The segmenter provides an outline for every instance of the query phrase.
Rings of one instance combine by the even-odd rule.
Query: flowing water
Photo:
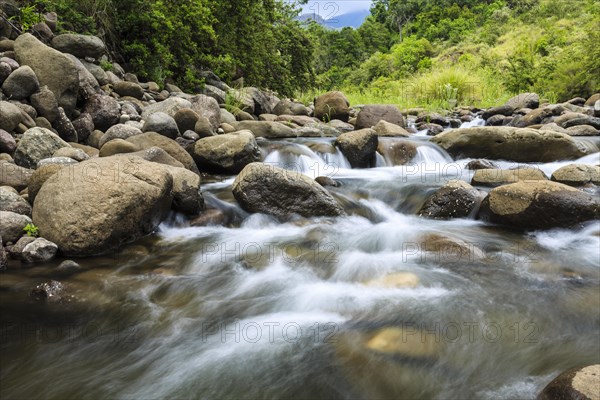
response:
[[[471,180],[472,172],[463,168],[469,160],[455,160],[424,137],[412,136],[418,152],[409,165],[393,166],[380,155],[375,169],[354,170],[327,137],[260,142],[266,162],[313,176],[331,176],[343,185],[329,189],[351,216],[340,218],[297,218],[283,223],[267,215],[250,215],[239,208],[231,193],[232,176],[208,176],[202,186],[207,205],[226,214],[226,226],[188,227],[181,216],[173,215],[156,233],[110,256],[79,260],[85,271],[68,277],[56,277],[52,264],[0,274],[0,395],[1,399],[48,398],[54,399],[273,398],[343,398],[532,399],[556,374],[571,367],[600,362],[600,224],[595,220],[580,228],[518,233],[471,219],[436,221],[414,216],[426,197],[450,179]],[[32,287],[51,278],[61,280],[75,299],[69,303],[41,305],[27,299]],[[463,251],[431,252],[422,244],[434,235],[443,235],[461,243]],[[535,165],[548,175],[570,161]],[[597,165],[600,152],[576,161]],[[499,161],[501,167],[514,167],[514,163]]]

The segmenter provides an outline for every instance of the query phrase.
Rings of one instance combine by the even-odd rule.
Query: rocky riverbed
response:
[[[600,94],[549,105],[533,93],[523,93],[492,109],[460,108],[443,115],[419,109],[401,110],[392,105],[351,105],[341,92],[324,93],[308,106],[255,88],[233,89],[207,71],[203,93],[187,94],[175,86],[140,81],[115,63],[109,72],[99,66],[107,50],[99,38],[72,34],[53,35],[49,26],[47,38],[25,34],[0,40],[0,317],[2,366],[0,376],[2,398],[46,397],[53,398],[271,397],[326,398],[534,398],[560,371],[568,374],[546,388],[539,398],[565,392],[565,398],[596,398],[597,367],[584,368],[581,380],[570,369],[600,363],[599,327],[600,295]],[[227,94],[238,97],[241,106],[230,112],[224,106]]]

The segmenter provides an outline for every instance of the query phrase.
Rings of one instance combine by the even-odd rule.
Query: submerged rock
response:
[[[451,180],[427,199],[419,211],[418,215],[430,218],[439,219],[466,218],[473,215],[478,208],[483,198],[480,192],[464,181],[456,180]]]
[[[287,170],[261,163],[251,163],[244,168],[236,178],[233,184],[233,195],[242,207],[249,212],[259,212],[284,217],[294,214],[298,214],[305,217],[322,216],[338,216],[345,215],[344,211],[327,191],[312,179],[300,173]]]

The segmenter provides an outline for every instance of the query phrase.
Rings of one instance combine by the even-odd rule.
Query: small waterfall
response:
[[[307,146],[303,144],[284,142],[274,150],[268,153],[263,162],[267,164],[274,165],[289,170],[296,171],[314,178],[321,176],[333,176],[341,169],[350,169],[351,167],[348,161],[338,149],[332,146],[332,152],[318,152],[314,151]]]
[[[448,153],[438,146],[432,143],[423,143],[417,147],[417,153],[415,157],[411,162],[411,164],[419,164],[430,165],[438,163],[446,164],[447,163],[452,163],[453,161],[452,157]]]
[[[477,117],[471,121],[465,122],[464,121],[460,127],[461,128],[467,128],[481,126],[485,126],[486,121],[482,118],[478,116],[479,117]]]

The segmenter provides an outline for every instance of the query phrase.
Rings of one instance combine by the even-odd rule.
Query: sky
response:
[[[303,8],[303,13],[315,13],[326,19],[330,19],[338,15],[360,10],[369,10],[371,5],[371,0],[310,0]]]

